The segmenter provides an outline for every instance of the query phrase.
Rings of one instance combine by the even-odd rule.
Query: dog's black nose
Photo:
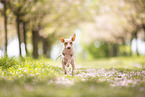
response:
[[[70,47],[67,47],[67,49],[70,49]]]

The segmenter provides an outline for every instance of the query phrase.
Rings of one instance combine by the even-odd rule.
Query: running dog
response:
[[[61,41],[64,45],[64,48],[62,54],[62,65],[64,72],[64,74],[67,74],[66,67],[65,69],[66,65],[68,68],[70,63],[72,67],[72,77],[74,75],[75,63],[74,52],[74,48],[73,43],[75,40],[76,35],[75,33],[71,39],[65,39],[60,36],[59,37]]]

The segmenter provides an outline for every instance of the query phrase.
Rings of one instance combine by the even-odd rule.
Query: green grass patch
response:
[[[34,60],[30,58],[26,58],[22,60],[18,60],[14,58],[9,58],[5,57],[0,59],[0,97],[144,97],[145,95],[145,66],[144,61],[145,57],[127,57],[109,58],[105,58],[88,61],[76,61],[76,65],[75,76],[71,76],[71,65],[68,69],[68,75],[64,75],[63,72],[62,66],[60,61],[52,61],[48,59],[42,58],[38,60]]]

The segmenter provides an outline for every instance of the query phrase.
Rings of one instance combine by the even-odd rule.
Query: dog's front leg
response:
[[[72,77],[74,74],[75,64],[73,60],[71,63],[72,67]]]
[[[64,74],[67,74],[67,72],[65,68],[66,63],[65,60],[62,60],[62,65],[64,72]]]

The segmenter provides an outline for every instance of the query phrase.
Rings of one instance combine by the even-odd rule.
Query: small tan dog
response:
[[[62,65],[64,72],[64,74],[68,74],[67,73],[65,66],[69,67],[69,64],[73,65],[72,66],[72,77],[74,74],[75,64],[74,60],[75,62],[74,54],[74,50],[73,43],[75,40],[76,35],[75,33],[71,39],[63,39],[60,35],[59,37],[62,43],[64,44],[64,48],[62,54]]]

